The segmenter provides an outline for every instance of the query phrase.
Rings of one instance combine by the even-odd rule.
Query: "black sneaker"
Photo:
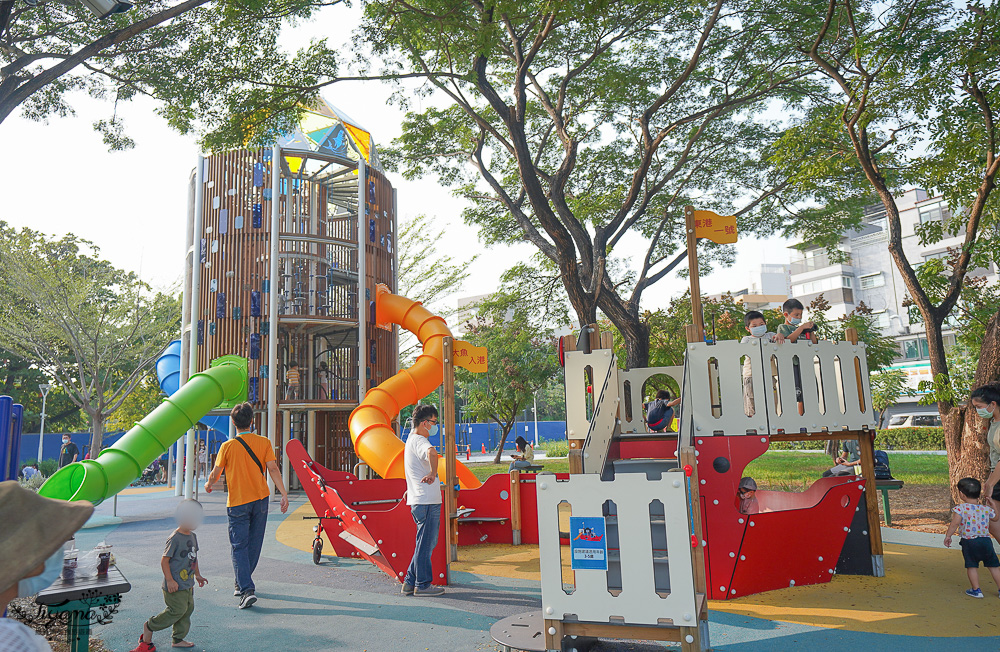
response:
[[[234,584],[234,597],[238,597],[242,596],[242,593],[239,588],[238,584]]]
[[[245,609],[251,607],[257,600],[257,599],[253,592],[248,592],[242,595],[239,605],[239,609]]]

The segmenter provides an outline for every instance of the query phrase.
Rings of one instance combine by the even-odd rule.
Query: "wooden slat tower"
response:
[[[394,189],[380,169],[372,142],[360,143],[358,133],[368,135],[326,104],[305,116],[300,130],[281,138],[273,147],[218,152],[199,159],[202,168],[200,195],[195,201],[201,216],[192,215],[195,249],[201,252],[191,280],[201,287],[194,319],[197,347],[197,371],[206,368],[210,360],[231,353],[249,359],[249,397],[258,409],[258,433],[270,437],[280,457],[290,436],[302,440],[311,456],[329,469],[351,471],[358,462],[347,427],[347,416],[366,391],[397,372],[397,332],[375,328],[373,310],[376,284],[383,283],[396,291],[396,202]],[[289,366],[298,363],[298,384]]]

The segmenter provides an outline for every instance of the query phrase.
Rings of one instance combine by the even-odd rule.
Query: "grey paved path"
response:
[[[201,569],[211,584],[196,591],[196,606],[189,640],[197,644],[196,650],[227,651],[322,651],[383,652],[432,650],[436,652],[497,650],[487,632],[495,620],[540,606],[538,582],[455,573],[447,594],[440,598],[407,598],[398,594],[398,585],[366,562],[327,558],[321,566],[312,565],[310,554],[278,543],[274,534],[283,517],[273,502],[261,562],[255,575],[259,603],[249,610],[239,611],[232,593],[233,575],[229,554],[224,494],[201,495],[208,519],[198,531]],[[133,585],[113,623],[97,629],[113,652],[126,652],[134,647],[144,620],[162,609],[160,561],[164,541],[174,526],[172,516],[177,500],[170,491],[121,497],[117,508],[121,522],[111,518],[112,503],[99,506],[92,524],[77,535],[80,548],[89,548],[103,540],[113,543],[118,565]],[[966,651],[997,650],[1000,646],[994,639],[974,638],[951,639],[885,636],[777,622],[726,613],[711,612],[711,639],[719,652],[771,652],[777,650],[902,650],[918,652],[957,647]],[[662,644],[604,642],[592,652],[652,652],[666,648]],[[161,632],[155,638],[160,650],[170,650],[169,632]],[[914,537],[906,543],[930,543],[930,537]],[[301,496],[294,498],[289,513],[305,501]]]

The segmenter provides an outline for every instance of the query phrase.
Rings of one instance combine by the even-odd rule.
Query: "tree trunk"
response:
[[[103,413],[98,412],[90,415],[91,423],[91,440],[89,452],[90,459],[95,459],[99,453],[103,450],[103,440],[105,417]]]
[[[510,432],[513,426],[513,421],[505,423],[497,423],[501,428],[501,437],[496,454],[493,461],[494,464],[500,464],[503,453],[504,447]]]
[[[624,342],[626,355],[626,368],[630,369],[648,367],[649,363],[650,335],[648,325],[639,318],[635,317],[622,323],[616,324],[622,334]]]
[[[966,405],[952,407],[947,416],[942,412],[942,421],[949,460],[949,477],[951,485],[952,503],[957,503],[959,499],[955,485],[960,478],[973,477],[982,480],[988,476],[991,470],[989,466],[989,449],[986,439],[985,421]],[[975,387],[1000,380],[1000,312],[996,312],[988,321],[981,348],[973,383]]]

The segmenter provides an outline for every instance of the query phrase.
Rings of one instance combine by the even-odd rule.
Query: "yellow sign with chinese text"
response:
[[[719,244],[729,244],[737,242],[737,225],[735,216],[720,216],[711,211],[703,210],[694,210],[695,237],[708,239]]]
[[[455,365],[474,373],[483,373],[488,370],[487,351],[487,347],[478,347],[461,340],[455,339],[453,342],[453,352]]]

